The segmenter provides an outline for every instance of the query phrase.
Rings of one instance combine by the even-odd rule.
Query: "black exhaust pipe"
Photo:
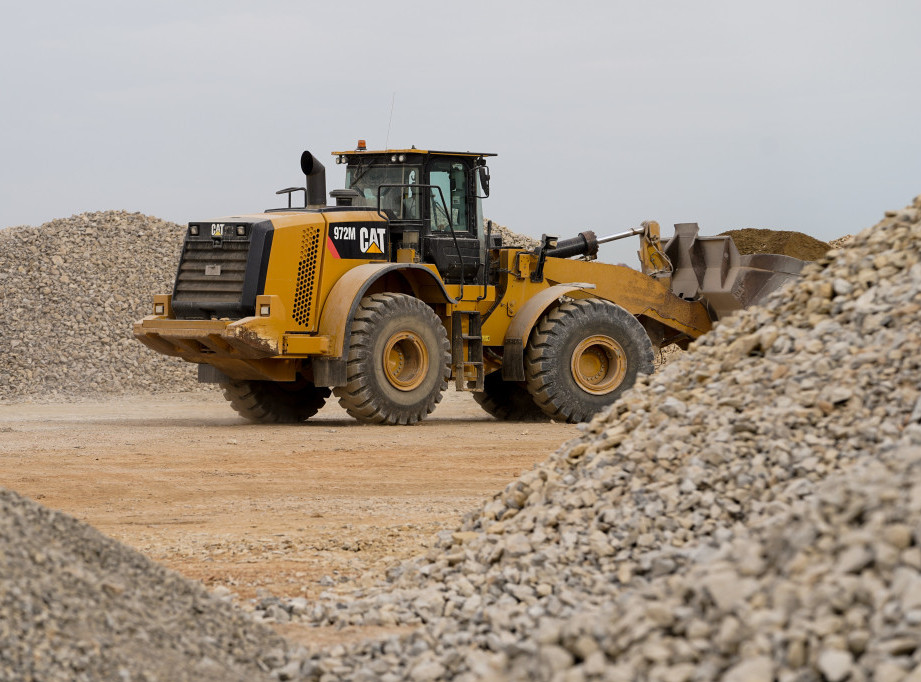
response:
[[[325,169],[322,163],[308,151],[303,151],[300,162],[301,168],[306,177],[306,202],[309,207],[314,208],[326,206],[326,192]]]

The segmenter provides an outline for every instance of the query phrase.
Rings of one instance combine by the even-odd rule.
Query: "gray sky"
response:
[[[395,92],[390,146],[496,152],[486,215],[524,234],[569,236],[585,228],[607,235],[656,218],[668,237],[673,222],[698,221],[704,234],[745,227],[800,230],[824,240],[859,231],[921,192],[921,39],[921,2],[790,1],[530,2],[365,2],[96,2],[79,2],[6,3],[0,25],[0,226],[35,224],[89,210],[136,210],[182,223],[282,205],[274,190],[303,182],[298,165],[301,150],[310,149],[326,164],[328,189],[341,186],[343,171],[328,154],[367,138],[370,149],[384,147]],[[635,263],[633,242],[619,248],[603,247],[602,257]]]

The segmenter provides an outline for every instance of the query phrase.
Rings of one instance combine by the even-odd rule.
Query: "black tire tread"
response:
[[[524,386],[516,382],[507,382],[502,380],[500,370],[486,376],[484,382],[484,391],[472,393],[474,400],[489,414],[502,421],[541,422],[549,421],[550,417],[536,404],[530,394]]]
[[[419,422],[432,412],[440,401],[450,375],[450,349],[445,329],[441,321],[431,308],[420,300],[405,294],[379,293],[361,299],[352,324],[347,361],[347,384],[333,389],[339,403],[353,418],[366,423],[394,425],[407,425]],[[436,332],[439,347],[436,352],[430,354],[430,363],[434,366],[441,365],[440,378],[432,392],[416,405],[411,407],[398,406],[388,402],[385,396],[376,392],[370,376],[374,360],[371,355],[377,329],[391,316],[409,313]]]
[[[532,332],[526,351],[527,389],[537,406],[551,419],[573,423],[585,421],[606,404],[612,403],[635,382],[638,374],[651,374],[654,370],[652,344],[640,322],[622,307],[601,299],[576,299],[562,303],[544,314]],[[623,382],[613,391],[602,399],[589,397],[587,393],[576,394],[569,390],[567,382],[562,379],[562,372],[570,373],[568,359],[559,357],[562,345],[582,330],[601,321],[614,325],[622,332],[621,344],[627,356],[628,370]]]
[[[279,382],[243,380],[231,380],[221,384],[224,396],[236,412],[250,421],[262,423],[297,423],[305,421],[317,413],[331,394],[330,388],[316,387],[312,383],[304,381],[291,387]]]

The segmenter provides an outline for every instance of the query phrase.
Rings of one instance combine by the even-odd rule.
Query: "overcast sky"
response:
[[[745,227],[799,230],[825,240],[861,230],[921,192],[921,2],[791,1],[528,2],[280,1],[261,3],[223,1],[134,3],[85,1],[5,3],[0,28],[0,226],[35,224],[85,211],[126,208],[182,223],[282,205],[274,190],[301,183],[299,152],[308,148],[326,164],[328,189],[342,186],[342,170],[328,154],[365,138],[372,149],[389,146],[496,152],[486,215],[524,234],[569,236],[585,228],[608,235],[656,218],[668,237],[673,222],[698,221],[704,234]],[[635,242],[622,249],[603,248],[603,257],[635,263]]]

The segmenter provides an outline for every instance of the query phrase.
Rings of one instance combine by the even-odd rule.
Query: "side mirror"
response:
[[[489,197],[489,184],[490,176],[488,167],[484,165],[477,167],[479,182],[484,194],[483,198]]]

